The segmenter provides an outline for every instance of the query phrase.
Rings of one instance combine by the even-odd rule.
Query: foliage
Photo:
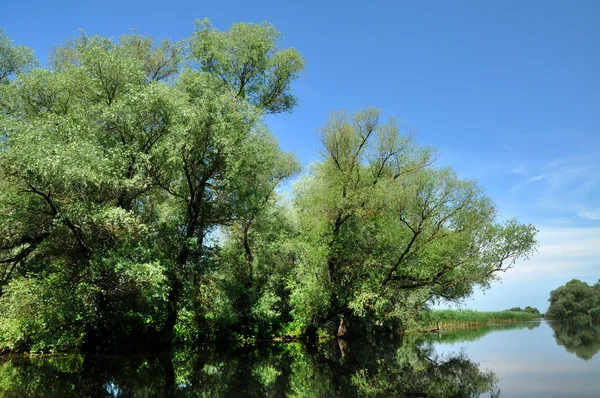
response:
[[[36,63],[32,50],[22,45],[16,46],[7,37],[4,30],[0,27],[0,85],[8,83],[6,80],[10,77],[22,71]]]
[[[402,134],[395,120],[380,124],[378,110],[368,108],[351,116],[339,111],[322,127],[323,157],[294,187],[291,201],[277,191],[280,184],[301,171],[294,155],[283,152],[264,122],[266,115],[292,111],[297,102],[290,88],[306,64],[296,49],[281,47],[281,35],[271,24],[235,24],[223,33],[203,19],[189,39],[180,42],[160,41],[133,32],[116,40],[83,34],[54,50],[48,67],[37,67],[31,50],[14,44],[0,31],[0,309],[0,349],[43,352],[81,348],[98,350],[193,341],[199,339],[237,339],[248,342],[282,335],[331,334],[338,325],[342,335],[354,323],[366,331],[402,329],[414,325],[432,302],[461,300],[479,287],[487,288],[498,272],[511,268],[517,258],[527,257],[535,248],[535,228],[512,220],[499,223],[492,203],[473,181],[462,181],[451,169],[434,167],[435,151],[415,144],[411,136]],[[268,385],[278,374],[266,366],[255,372]]]
[[[213,283],[216,258],[215,244],[208,241],[218,230],[255,219],[275,203],[274,190],[278,183],[299,169],[293,155],[283,153],[261,121],[264,114],[288,111],[296,104],[289,86],[305,65],[297,50],[279,47],[279,34],[271,25],[235,24],[228,33],[215,30],[207,20],[199,23],[191,39],[182,43],[160,42],[134,33],[115,40],[84,35],[55,50],[49,68],[29,68],[31,51],[14,45],[0,35],[2,78],[20,72],[14,79],[3,81],[0,118],[0,298],[3,309],[1,341],[3,347],[46,351],[84,344],[89,348],[151,340],[170,341],[181,310],[188,314],[187,338],[192,327],[198,332],[219,297],[231,302],[219,285]],[[65,303],[53,318],[38,300],[50,292]],[[267,293],[255,311],[267,316],[275,301]],[[24,311],[34,311],[37,316],[25,318]],[[60,328],[72,328],[63,337]],[[203,296],[213,301],[202,305]],[[42,337],[42,330],[54,337]],[[84,314],[82,308],[94,308]],[[26,308],[19,302],[33,304]]]
[[[471,341],[476,341],[488,334],[494,332],[499,332],[523,329],[535,329],[541,325],[541,321],[535,320],[533,321],[499,322],[495,321],[484,325],[479,325],[472,327],[451,327],[446,330],[440,331],[436,330],[429,333],[423,333],[419,334],[419,339],[431,343],[457,343]]]
[[[514,307],[504,311],[515,312],[525,312],[533,314],[537,316],[537,317],[541,317],[541,315],[540,311],[536,308],[529,306],[527,306],[523,309],[519,307]]]
[[[306,327],[313,323],[321,324],[333,320],[370,316],[378,323],[398,319],[405,323],[423,311],[428,303],[438,300],[456,301],[470,295],[476,287],[488,287],[496,274],[512,267],[516,259],[530,255],[535,247],[535,227],[511,220],[498,224],[494,207],[475,182],[462,180],[450,169],[433,167],[434,151],[416,145],[410,136],[400,135],[396,120],[379,123],[379,111],[371,108],[349,115],[343,112],[333,113],[321,130],[324,159],[312,166],[311,173],[296,186],[295,199],[299,222],[299,260],[290,286],[295,322]]]
[[[577,279],[573,279],[562,286],[550,292],[550,297],[549,299],[550,305],[545,315],[549,319],[567,319],[582,318],[587,319],[591,318],[598,319],[598,307],[600,307],[600,281],[592,286]]]
[[[11,280],[0,299],[0,311],[3,315],[0,319],[0,347],[5,350],[18,351],[26,350],[52,352],[63,351],[79,347],[83,341],[87,324],[95,318],[93,298],[93,287],[83,283],[73,284],[65,273],[61,271],[44,276],[32,277],[21,277]]]

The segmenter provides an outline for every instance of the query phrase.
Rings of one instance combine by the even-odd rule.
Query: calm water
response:
[[[79,356],[0,360],[0,396],[15,397],[39,396],[56,397],[143,397],[184,396],[221,397],[262,396],[327,397],[377,396],[438,397],[512,396],[527,397],[600,397],[600,326],[586,326],[542,321],[538,322],[494,326],[459,332],[413,336],[402,340],[389,338],[366,341],[353,341],[347,345],[332,342],[313,347],[297,344],[265,345],[255,349],[220,350],[216,349],[185,349],[158,356]]]
[[[600,397],[600,325],[582,325],[553,321],[542,321],[525,324],[492,326],[489,330],[479,329],[469,332],[442,335],[437,338],[436,350],[441,353],[448,353],[462,350],[469,359],[479,364],[480,368],[486,368],[494,372],[498,380],[498,386],[503,397]]]

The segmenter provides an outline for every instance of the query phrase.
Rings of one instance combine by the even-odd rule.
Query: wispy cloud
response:
[[[528,168],[524,166],[525,165],[521,163],[516,167],[512,169],[512,171],[513,173],[521,175],[529,173],[528,172]]]
[[[578,213],[580,217],[592,220],[600,221],[600,208],[596,208],[598,209],[587,210],[583,210]]]
[[[545,174],[540,174],[532,177],[525,181],[525,184],[543,180],[549,177],[550,175],[551,174],[547,174],[543,173]]]
[[[537,239],[539,243],[538,252],[528,261],[520,263],[506,274],[506,278],[515,279],[531,276],[538,279],[540,275],[549,276],[568,276],[583,273],[595,272],[600,279],[600,227],[570,227],[538,226],[539,231]]]
[[[452,155],[450,164],[458,166],[462,176],[478,179],[490,197],[497,203],[500,215],[504,217],[516,217],[523,222],[533,223],[539,230],[539,252],[529,260],[519,260],[513,269],[501,275],[502,281],[493,284],[491,289],[484,292],[477,291],[472,299],[464,303],[468,307],[483,310],[499,310],[516,306],[534,305],[543,311],[547,308],[550,291],[575,278],[592,284],[600,280],[600,155],[600,141],[596,133],[565,131],[539,136],[534,141],[519,137],[512,141],[512,147],[481,151],[456,150]]]
[[[550,214],[555,213],[563,214],[568,213],[575,217],[579,217],[589,220],[600,220],[600,184],[600,159],[595,155],[581,155],[554,159],[538,167],[533,175],[523,175],[521,180],[512,186],[510,190],[511,194],[525,203],[534,204]]]
[[[538,253],[533,255],[531,259],[518,261],[513,269],[501,274],[501,281],[493,284],[490,290],[483,292],[477,291],[472,299],[464,304],[468,307],[483,310],[499,310],[517,306],[534,305],[544,312],[548,305],[548,299],[550,291],[555,289],[572,279],[579,279],[591,284],[596,283],[600,278],[600,227],[560,227],[544,225],[538,227],[539,231],[538,238],[539,245]]]

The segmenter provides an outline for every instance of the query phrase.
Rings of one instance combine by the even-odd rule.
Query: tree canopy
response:
[[[16,46],[9,39],[2,28],[0,28],[0,84],[7,83],[8,78],[36,64],[36,62],[32,50],[22,45]]]
[[[0,350],[54,351],[80,347],[91,348],[224,337],[247,338],[306,334],[338,328],[342,335],[352,319],[372,326],[405,327],[435,300],[461,300],[479,287],[488,287],[498,274],[512,267],[516,259],[530,255],[535,246],[535,227],[510,220],[500,223],[494,206],[474,181],[461,180],[451,169],[435,167],[435,150],[417,145],[411,135],[403,134],[397,121],[380,122],[379,110],[368,108],[351,115],[336,111],[321,129],[322,156],[296,184],[290,201],[277,192],[278,185],[301,170],[293,154],[283,152],[264,122],[265,115],[291,111],[298,102],[290,89],[306,63],[295,48],[282,48],[280,34],[272,25],[239,23],[222,33],[205,20],[198,22],[191,37],[180,42],[160,41],[133,32],[116,40],[83,34],[54,50],[48,67],[37,67],[31,50],[14,44],[0,31],[0,314]]]
[[[517,312],[526,312],[535,315],[539,317],[542,315],[540,311],[537,308],[529,306],[524,307],[526,308],[514,307],[513,307],[504,311]]]
[[[556,289],[551,291],[549,300],[550,304],[545,316],[551,319],[562,319],[587,318],[600,319],[600,280],[592,286],[577,279],[574,279]]]
[[[278,183],[299,169],[293,156],[282,152],[275,139],[262,122],[263,114],[289,111],[295,102],[289,85],[304,68],[304,60],[296,50],[279,48],[279,33],[269,24],[236,24],[227,32],[216,31],[207,20],[198,23],[192,38],[181,43],[161,42],[137,34],[125,35],[117,41],[84,34],[55,50],[49,68],[35,68],[20,74],[2,90],[2,104],[0,166],[0,275],[2,319],[0,328],[3,344],[12,348],[40,344],[39,349],[65,345],[52,337],[44,344],[42,335],[54,335],[63,328],[68,345],[90,344],[136,333],[170,335],[187,298],[197,297],[199,278],[211,265],[211,247],[206,238],[217,228],[253,216],[268,199]],[[2,40],[2,76],[22,71],[30,52]]]
[[[535,227],[512,220],[497,223],[495,207],[474,181],[462,180],[451,169],[434,167],[435,151],[416,144],[410,135],[402,135],[397,121],[393,119],[381,123],[377,109],[366,109],[350,115],[344,112],[334,112],[321,130],[322,160],[312,166],[311,173],[296,186],[295,204],[298,215],[301,247],[292,288],[292,298],[296,320],[305,325],[317,321],[372,315],[381,322],[391,318],[408,320],[423,310],[426,304],[439,299],[456,300],[469,296],[476,287],[488,287],[497,273],[511,268],[517,258],[529,256],[535,245]]]

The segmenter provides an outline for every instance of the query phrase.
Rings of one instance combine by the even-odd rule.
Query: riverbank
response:
[[[432,310],[421,324],[417,331],[430,331],[444,329],[453,329],[486,325],[492,323],[505,323],[529,321],[540,318],[538,315],[522,311],[487,311],[487,312],[471,310]]]

